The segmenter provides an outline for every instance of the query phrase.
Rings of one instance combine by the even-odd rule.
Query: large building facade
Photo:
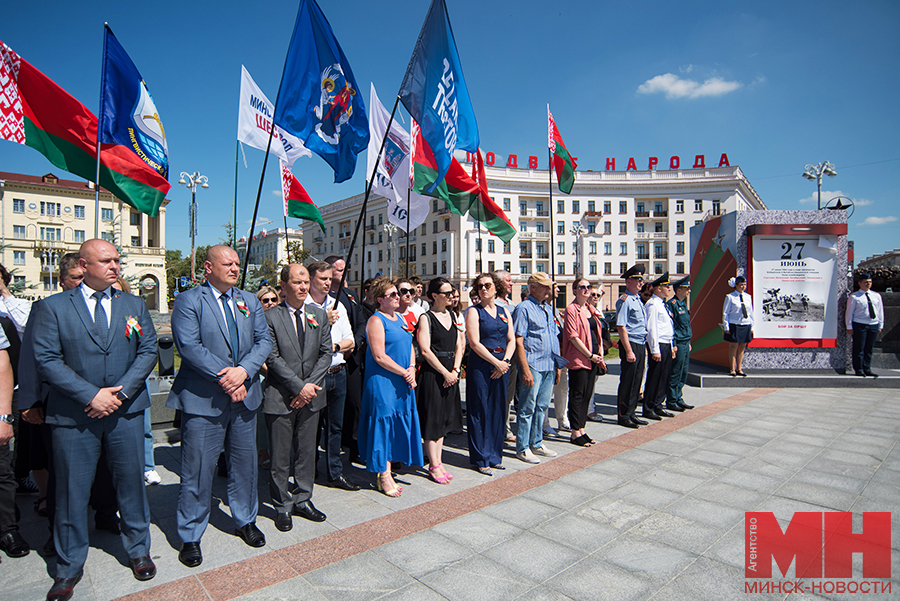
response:
[[[580,274],[600,284],[606,292],[602,309],[612,307],[624,284],[621,275],[632,264],[643,263],[648,274],[686,275],[689,268],[689,229],[706,218],[728,212],[766,209],[765,205],[738,166],[712,168],[638,171],[578,171],[571,194],[563,194],[554,186],[551,199],[547,170],[486,167],[489,190],[518,232],[508,244],[481,229],[471,217],[453,214],[445,204],[433,199],[430,216],[409,235],[409,272],[426,279],[443,275],[466,290],[471,278],[483,271],[506,270],[513,274],[514,282],[523,286],[532,272],[550,272],[566,288],[561,303],[571,298],[571,282]],[[358,239],[351,262],[350,286],[357,286],[360,280],[378,274],[405,273],[407,238],[402,230],[392,232],[388,224],[386,199],[372,195],[361,235],[365,237],[365,248]],[[314,255],[347,254],[362,202],[362,194],[320,208],[327,228],[324,235],[316,224],[304,224],[304,244]]]
[[[19,295],[31,299],[46,297],[58,290],[58,264],[60,256],[78,250],[82,242],[93,237],[95,220],[95,195],[92,182],[59,179],[54,175],[34,176],[0,172],[0,261],[13,275],[13,281],[25,285]],[[142,296],[151,311],[168,312],[165,261],[165,201],[156,218],[140,213],[101,188],[100,195],[100,237],[120,246],[122,254],[122,275],[129,281],[133,293]]]

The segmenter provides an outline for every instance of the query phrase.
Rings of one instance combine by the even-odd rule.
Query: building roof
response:
[[[94,183],[82,180],[76,180],[60,179],[53,173],[48,173],[42,176],[34,176],[30,175],[6,172],[0,172],[0,182],[10,182],[49,187],[57,189],[94,192]],[[165,198],[160,206],[164,207],[169,204],[170,199]],[[109,190],[101,186],[100,191],[106,194],[112,194]]]

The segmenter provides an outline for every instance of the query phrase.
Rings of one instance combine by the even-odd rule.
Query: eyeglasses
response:
[[[412,294],[416,291],[413,289],[405,288],[401,288],[400,287],[399,292],[400,295]]]
[[[394,291],[389,294],[386,294],[385,297],[390,298],[395,298],[399,297],[399,296],[398,292]]]
[[[267,298],[262,298],[261,301],[263,303],[277,303],[277,297],[265,297]]]
[[[479,290],[483,289],[488,290],[492,288],[493,287],[493,283],[489,282],[485,282],[483,283],[479,283],[474,286],[475,290]]]
[[[448,291],[439,291],[435,292],[435,294],[446,295],[452,295],[454,291],[452,290]]]
[[[593,293],[595,294],[591,294],[591,297],[594,298],[599,298],[602,296],[599,294]]]
[[[589,285],[579,285],[581,286],[577,286],[576,289],[585,290],[590,290],[592,287]]]

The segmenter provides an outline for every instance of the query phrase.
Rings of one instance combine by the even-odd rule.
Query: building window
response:
[[[647,252],[646,247],[644,243],[636,243],[636,252],[638,260],[646,260],[650,258]]]
[[[427,233],[427,224],[425,224],[423,223],[421,227],[421,233],[422,235],[426,235]]]
[[[44,216],[56,217],[60,216],[61,210],[61,204],[53,202],[43,202],[43,200],[40,204],[41,215]]]
[[[494,272],[495,270],[495,261],[489,261],[488,264],[488,271],[490,272]],[[443,263],[446,264],[446,262]]]
[[[712,211],[713,215],[720,215],[721,213],[721,207],[720,200],[715,198],[712,202]]]
[[[580,211],[580,201],[576,200],[572,200],[572,213],[576,214],[581,212]]]
[[[611,201],[604,201],[603,208],[603,212],[607,214],[611,213]]]
[[[589,253],[592,254],[597,254],[597,244],[595,241],[591,241],[590,243],[589,241]]]
[[[449,219],[445,219],[444,222],[444,231],[450,231],[450,221]]]
[[[702,212],[703,208],[703,203],[702,199],[699,199],[695,200],[695,205],[694,212]]]
[[[619,222],[619,233],[622,234],[627,234],[627,222]]]
[[[557,223],[557,233],[560,234],[565,234],[565,221],[561,221]]]
[[[130,212],[130,225],[135,226],[141,226],[141,213],[137,212]]]
[[[561,255],[565,254],[565,242],[561,242],[563,241],[557,243],[557,254],[561,254]]]
[[[645,230],[645,226],[644,222],[640,221],[636,223],[636,227],[635,229],[636,233],[643,233]]]
[[[380,250],[378,252],[378,260],[379,262],[383,261],[383,252],[384,251]]]
[[[17,239],[26,239],[26,227],[23,225],[13,225],[13,237]]]
[[[114,243],[114,236],[112,232],[102,232],[101,235],[101,239],[102,239],[112,244]]]
[[[432,272],[435,276],[437,273],[437,263],[435,260],[432,265]],[[481,262],[479,261],[478,260],[479,265],[478,268],[479,273],[480,271],[480,266]]]
[[[592,275],[597,275],[597,262],[595,261],[590,261],[589,264],[589,274]]]
[[[544,232],[544,224],[542,221],[538,221],[536,224],[536,231],[539,232]]]
[[[627,213],[627,201],[620,201],[619,204],[619,214],[623,214]]]
[[[24,199],[13,199],[13,213],[25,213],[25,203]]]
[[[131,245],[132,247],[136,247],[140,246],[140,236],[131,236]]]
[[[54,241],[61,241],[61,228],[46,228],[42,227],[40,231],[41,233],[41,240]],[[109,234],[111,239],[112,234]]]
[[[504,265],[503,269],[508,272],[512,271],[511,270],[511,262],[507,261],[506,261],[502,264]]]
[[[619,273],[624,274],[628,269],[628,264],[625,262],[620,262],[620,264]]]
[[[607,255],[611,255],[612,253],[612,243],[610,242],[605,242],[604,245],[604,254]]]
[[[676,224],[676,233],[679,234],[684,234],[685,230],[684,229],[684,221],[677,221]]]
[[[437,199],[434,199],[432,202],[432,211],[436,213],[438,210],[438,203]]]
[[[664,270],[664,265],[661,263],[654,263],[654,273],[659,275],[664,273],[665,269]]]
[[[520,274],[525,275],[531,274],[530,273],[530,266],[528,262],[521,262],[520,265]]]
[[[655,206],[654,211],[658,214],[663,212],[664,211],[663,204],[662,202],[655,202]]]
[[[527,225],[525,221],[520,221],[519,224],[519,228],[520,232],[526,232],[527,230]]]
[[[589,221],[588,224],[588,233],[591,234],[595,234],[596,232],[596,222],[594,221]]]
[[[432,254],[435,255],[437,254],[437,242],[438,241],[434,240],[432,246]],[[480,245],[479,248],[480,250]]]
[[[422,263],[421,266],[421,271],[423,276],[428,274],[427,273],[426,263]]]
[[[557,205],[557,213],[564,213],[565,210],[564,206],[565,204],[564,200],[558,200]]]
[[[609,262],[605,262],[604,265],[604,275],[611,275],[612,273],[612,264]]]
[[[680,241],[676,243],[676,254],[684,254],[684,242]]]
[[[422,243],[421,248],[421,255],[424,256],[422,257],[427,256],[427,248],[426,243]]]
[[[682,200],[676,200],[676,212],[679,213],[683,213],[684,211],[684,201]]]
[[[596,205],[595,201],[591,200],[589,201],[588,202],[588,207],[587,211],[590,212],[594,212],[596,211],[595,207]]]
[[[25,251],[13,251],[14,258],[13,265],[25,265]]]
[[[384,214],[380,213],[378,215],[378,225],[383,225],[383,215]],[[332,234],[333,236],[333,231]]]
[[[438,221],[434,220],[433,223],[432,233],[438,233]]]
[[[367,251],[367,260],[370,264],[372,260],[372,254],[371,250],[369,251]]]
[[[441,250],[442,252],[446,252],[447,250],[447,240],[446,238],[441,240]]]
[[[447,264],[446,260],[442,260],[441,265],[441,274],[446,274],[447,272]],[[493,271],[493,267],[491,267],[491,271]]]
[[[604,229],[604,234],[611,234],[611,222],[605,222],[603,223]]]
[[[572,244],[572,253],[577,255],[578,251],[578,243],[577,241],[573,241]]]
[[[557,274],[560,275],[564,275],[565,273],[565,263],[563,262],[559,262],[557,266]]]
[[[380,245],[383,241],[383,232],[379,232],[378,235],[378,242]],[[333,249],[333,242],[332,244],[332,251]]]
[[[662,243],[655,243],[654,246],[654,259],[664,259],[666,258],[663,247]]]
[[[84,242],[85,240],[85,230],[74,230],[74,242],[80,244]]]
[[[628,253],[627,244],[627,242],[621,242],[620,245],[620,255],[624,255]]]
[[[664,224],[661,222],[654,222],[654,231],[657,233],[663,233],[664,231]]]
[[[676,273],[680,274],[684,274],[685,264],[684,262],[678,262],[676,265]]]
[[[545,264],[541,263],[537,263],[536,266],[536,272],[544,273],[546,270]]]
[[[511,253],[511,243],[509,242],[504,242],[503,249],[503,253],[507,254]]]
[[[101,208],[101,221],[113,221],[113,209],[109,208]]]
[[[522,215],[525,215],[527,212],[527,205],[526,201],[520,199],[519,204],[519,210]]]
[[[503,201],[503,210],[506,211],[510,211],[511,209],[511,202],[509,198],[504,198]]]
[[[495,242],[492,238],[491,240],[488,240],[488,252],[495,252]]]
[[[645,206],[644,202],[636,202],[636,207],[635,209],[636,213],[642,213],[646,212],[645,210]]]
[[[546,213],[544,209],[544,205],[543,201],[537,201],[536,204],[536,216],[540,217],[543,216],[547,216],[547,211]]]

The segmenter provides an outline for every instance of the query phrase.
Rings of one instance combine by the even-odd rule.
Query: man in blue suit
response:
[[[111,288],[119,274],[119,255],[113,244],[94,238],[81,245],[79,262],[85,274],[81,286],[35,303],[34,355],[42,377],[51,385],[45,408],[45,421],[50,425],[56,478],[56,510],[54,528],[57,563],[55,581],[47,596],[48,601],[69,599],[81,577],[88,550],[87,505],[102,446],[106,448],[121,515],[121,536],[135,577],[141,581],[155,577],[156,569],[150,558],[149,507],[143,483],[143,411],[151,404],[145,381],[157,361],[156,333],[145,304],[141,299]]]
[[[210,248],[204,264],[206,283],[181,294],[176,299],[171,318],[172,331],[182,362],[166,405],[182,411],[182,462],[181,485],[177,511],[177,530],[183,544],[178,558],[187,567],[196,567],[202,563],[200,541],[208,523],[211,505],[212,484],[217,458],[224,447],[228,464],[228,502],[235,524],[235,533],[252,547],[265,546],[265,537],[255,524],[258,509],[256,443],[256,413],[263,399],[258,372],[271,351],[272,343],[262,307],[254,294],[246,294],[234,287],[239,277],[240,263],[236,252],[228,246],[217,245]]]

